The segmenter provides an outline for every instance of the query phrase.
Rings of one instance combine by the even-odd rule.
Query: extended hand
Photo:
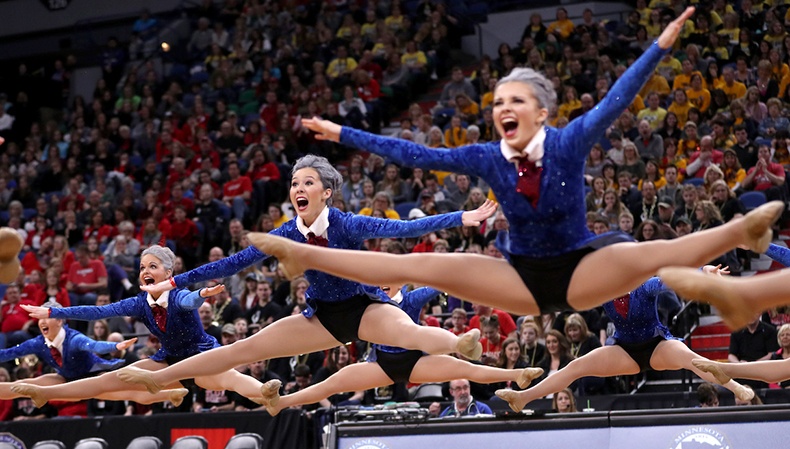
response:
[[[130,339],[120,342],[116,345],[117,350],[121,351],[133,346],[137,341],[137,337]]]
[[[169,279],[158,283],[150,285],[141,285],[140,289],[150,294],[154,297],[157,297],[163,293],[170,290],[174,288]]]
[[[217,285],[212,287],[208,287],[201,290],[200,292],[200,296],[205,298],[213,296],[222,292],[225,290],[225,286],[223,284],[219,284]]]
[[[335,142],[339,142],[342,126],[341,126],[330,121],[316,117],[309,119],[303,119],[302,124],[309,129],[315,132],[317,140],[326,140]]]
[[[671,48],[677,39],[687,20],[692,16],[695,11],[695,7],[688,7],[682,14],[667,26],[658,38],[658,44],[660,48],[665,49]]]
[[[496,212],[498,205],[497,203],[491,200],[487,199],[481,206],[476,209],[471,211],[467,211],[462,214],[462,221],[464,226],[478,226],[485,220],[490,217]]]
[[[49,308],[42,307],[22,304],[19,306],[24,310],[29,313],[30,317],[37,319],[44,319],[49,318]]]

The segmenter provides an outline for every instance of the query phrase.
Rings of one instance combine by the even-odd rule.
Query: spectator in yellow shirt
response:
[[[336,52],[337,56],[335,59],[331,60],[326,70],[326,75],[334,85],[350,80],[350,76],[351,74],[357,66],[357,62],[352,58],[348,56],[347,50],[344,45],[339,45]]]
[[[665,118],[667,114],[667,110],[660,107],[660,99],[658,93],[654,92],[650,92],[647,97],[647,101],[648,107],[640,111],[637,115],[638,120],[644,120],[648,122],[652,130],[655,131],[662,127]]]
[[[581,107],[581,102],[578,98],[577,92],[575,88],[571,86],[567,86],[564,90],[564,97],[558,108],[558,117],[569,118],[571,111],[572,111]]]
[[[674,91],[674,100],[667,110],[670,112],[674,112],[678,118],[679,123],[684,123],[688,121],[688,112],[693,106],[688,100],[686,92],[682,89],[678,89]]]
[[[363,208],[359,211],[359,215],[371,216],[374,210],[381,210],[388,219],[400,219],[399,215],[393,208],[394,204],[389,193],[383,191],[379,191],[373,196],[372,205],[368,207]]]
[[[696,73],[691,76],[690,87],[685,92],[689,102],[698,109],[699,109],[700,113],[705,114],[710,106],[711,100],[711,95],[709,90],[702,87],[702,77],[700,74]]]
[[[729,101],[731,102],[737,99],[745,97],[747,90],[745,84],[735,80],[735,73],[733,67],[727,65],[722,71],[722,82],[717,87],[725,92]]]
[[[691,77],[693,73],[700,74],[702,73],[694,69],[693,63],[687,59],[682,62],[682,73],[678,74],[674,79],[673,84],[673,90],[684,89],[684,90],[690,86],[691,82]]]
[[[467,141],[467,130],[462,125],[462,121],[460,115],[454,115],[451,120],[451,123],[445,132],[444,137],[445,145],[449,148],[455,148],[461,146],[466,145]]]
[[[410,72],[415,73],[415,72],[422,73],[426,70],[425,68],[427,64],[427,58],[423,51],[419,50],[416,43],[414,40],[407,42],[405,51],[401,58],[401,63],[408,68]]]
[[[676,77],[682,73],[682,63],[677,58],[673,57],[671,52],[666,54],[656,66],[656,72],[660,74],[668,83],[672,83]]]
[[[459,115],[463,121],[470,123],[474,123],[478,120],[480,109],[477,103],[475,102],[464,93],[460,93],[455,96],[456,110],[456,115]]]
[[[561,7],[557,9],[556,16],[557,20],[549,24],[547,30],[547,34],[553,34],[561,41],[567,40],[573,32],[575,27],[573,23],[568,18],[567,10]]]

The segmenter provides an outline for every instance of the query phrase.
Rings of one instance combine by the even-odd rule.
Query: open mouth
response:
[[[501,124],[504,132],[504,137],[511,137],[515,136],[518,126],[518,122],[514,119],[509,118],[502,120]]]
[[[48,335],[49,327],[45,325],[41,325],[40,328],[42,335],[46,336]]]
[[[155,280],[151,277],[145,277],[143,280],[146,286],[147,285],[151,285],[155,284]]]
[[[299,197],[297,198],[296,199],[296,206],[297,210],[301,211],[306,209],[309,203],[308,199],[304,197]]]

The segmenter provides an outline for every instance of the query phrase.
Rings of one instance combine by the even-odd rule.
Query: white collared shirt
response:
[[[66,332],[64,328],[61,328],[59,332],[53,340],[51,341],[45,338],[45,342],[46,346],[50,348],[55,347],[59,351],[62,356],[63,352],[63,344],[65,340]]]
[[[311,226],[307,227],[300,215],[296,217],[296,224],[297,228],[302,235],[307,238],[309,233],[311,232],[318,236],[326,238],[327,230],[329,226],[328,216],[329,214],[329,207],[325,205],[325,207],[316,219]]]
[[[168,307],[169,291],[164,291],[157,300],[153,299],[150,293],[147,294],[146,299],[150,307],[154,308],[154,305],[158,305],[166,309]]]

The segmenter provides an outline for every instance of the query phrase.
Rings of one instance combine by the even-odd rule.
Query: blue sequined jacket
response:
[[[790,249],[780,246],[774,244],[770,244],[768,249],[765,254],[772,259],[780,263],[785,266],[790,266]]]
[[[632,344],[645,342],[657,336],[661,336],[665,339],[674,339],[669,330],[659,319],[657,307],[658,295],[666,288],[658,277],[652,277],[629,294],[628,309],[625,317],[619,314],[615,307],[615,301],[609,301],[603,305],[604,310],[615,326],[614,339],[619,343]]]
[[[480,177],[488,183],[498,199],[510,224],[510,246],[502,248],[503,252],[535,258],[557,256],[584,247],[597,237],[586,226],[584,191],[584,164],[592,144],[600,139],[608,126],[628,107],[665,53],[655,42],[624,74],[613,86],[603,100],[590,111],[572,121],[563,130],[546,126],[540,190],[541,194],[536,209],[526,197],[515,190],[517,182],[517,167],[502,155],[499,142],[476,144],[449,149],[424,147],[409,141],[379,136],[343,126],[339,141],[346,145],[372,152],[404,165],[469,174]]]
[[[204,302],[198,291],[192,291],[180,289],[170,291],[168,300],[166,332],[162,332],[156,324],[151,308],[146,299],[147,293],[143,292],[134,297],[125,299],[115,303],[103,306],[80,306],[64,308],[51,308],[51,318],[65,319],[92,320],[119,316],[131,316],[144,323],[150,332],[160,340],[162,348],[150,358],[158,362],[170,357],[179,358],[189,357],[198,353],[207,351],[219,345],[216,339],[205,332],[196,309]]]
[[[360,249],[365,240],[373,238],[390,238],[417,237],[438,230],[462,225],[462,212],[457,212],[408,221],[383,219],[346,213],[334,208],[330,208],[327,235],[330,248],[345,249]],[[312,317],[318,302],[339,302],[357,295],[371,295],[385,302],[391,300],[380,288],[366,285],[313,270],[309,270],[304,274],[310,285],[306,293],[308,304],[308,308],[303,312],[306,317]],[[255,247],[251,246],[242,251],[224,259],[200,266],[190,271],[174,277],[177,286],[181,287],[198,282],[230,276],[245,268],[268,257]],[[290,220],[270,233],[281,236],[305,244],[306,239],[297,228],[295,220]]]
[[[62,348],[62,367],[56,364],[44,337],[40,335],[13,347],[0,350],[0,362],[4,362],[29,355],[34,354],[41,360],[55,369],[56,373],[63,377],[68,381],[77,380],[85,377],[92,372],[109,370],[120,367],[125,362],[120,359],[113,359],[107,360],[100,358],[95,354],[106,354],[116,350],[116,343],[95,341],[89,338],[83,334],[64,325],[63,327],[66,333]]]

